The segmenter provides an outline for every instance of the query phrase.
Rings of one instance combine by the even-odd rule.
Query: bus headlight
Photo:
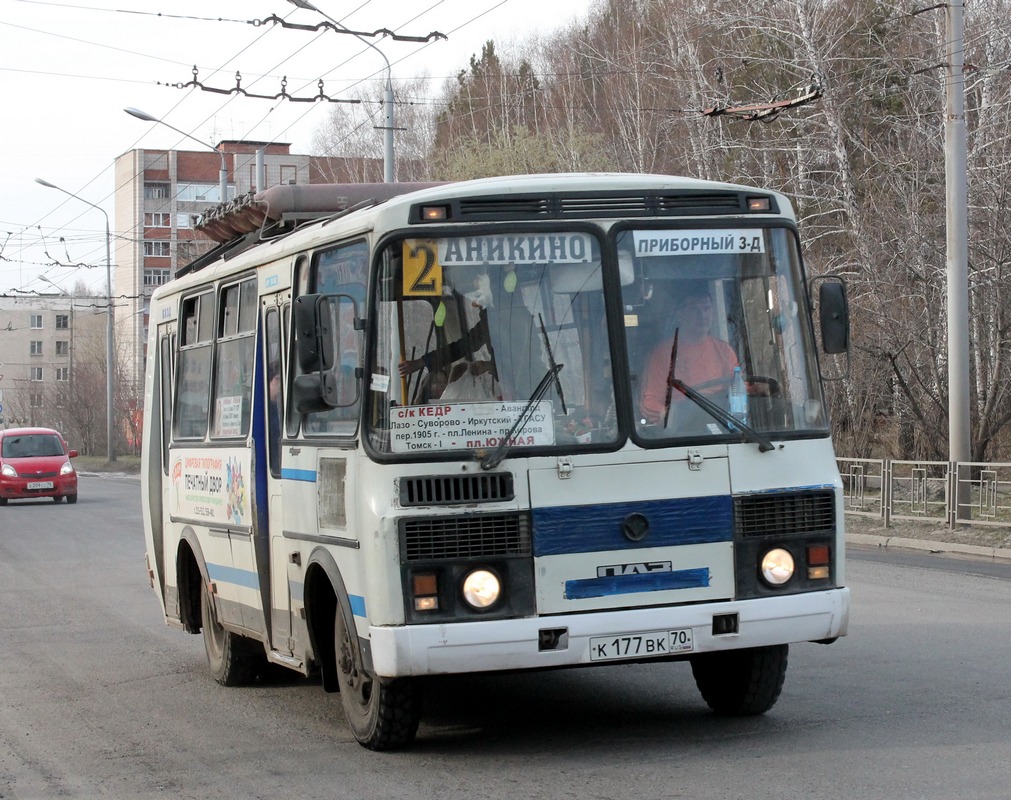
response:
[[[786,550],[782,548],[775,548],[766,552],[762,557],[760,567],[761,574],[766,583],[772,586],[780,586],[788,582],[793,576],[795,569],[795,563],[792,555]]]
[[[482,568],[474,570],[467,574],[462,583],[462,594],[465,601],[476,610],[484,610],[490,608],[499,600],[501,593],[501,581],[495,573],[487,569]]]

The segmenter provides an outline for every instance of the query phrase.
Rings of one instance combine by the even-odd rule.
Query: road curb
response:
[[[903,537],[868,534],[851,533],[846,535],[846,542],[857,545],[914,550],[936,554],[957,554],[992,560],[1011,560],[1011,548],[1000,548]]]

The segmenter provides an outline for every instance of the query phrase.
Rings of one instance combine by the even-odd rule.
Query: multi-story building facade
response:
[[[31,297],[0,294],[0,427],[38,425],[58,428],[70,437],[91,436],[92,430],[82,434],[79,423],[82,416],[93,416],[102,426],[100,431],[94,431],[96,441],[104,441],[105,401],[104,382],[106,355],[105,343],[106,309],[104,298],[83,297],[77,298],[62,294],[45,294]],[[73,446],[86,449],[87,443],[77,441]],[[86,408],[92,398],[96,408]],[[85,384],[93,384],[99,388],[97,392]]]
[[[212,248],[216,243],[194,230],[194,219],[222,201],[281,184],[382,181],[382,163],[377,160],[315,157],[290,153],[290,144],[226,140],[219,143],[217,152],[133,149],[115,159],[115,279],[117,348],[124,360],[123,373],[139,404],[141,398],[150,296],[156,287],[171,279],[180,268]],[[222,198],[219,178],[223,157],[227,177],[227,196]]]

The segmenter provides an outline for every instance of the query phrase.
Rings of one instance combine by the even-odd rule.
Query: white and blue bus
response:
[[[703,699],[718,714],[761,714],[773,706],[782,688],[790,643],[832,641],[846,633],[848,614],[841,485],[831,442],[818,353],[844,353],[849,343],[845,293],[838,281],[812,282],[805,274],[790,201],[774,191],[667,176],[573,174],[508,177],[426,186],[284,186],[208,213],[202,228],[220,244],[154,293],[150,305],[142,481],[148,572],[168,623],[203,636],[212,675],[224,686],[251,682],[271,664],[321,676],[325,691],[339,691],[348,725],[359,742],[372,749],[403,747],[417,734],[424,676],[669,660],[688,662]]]

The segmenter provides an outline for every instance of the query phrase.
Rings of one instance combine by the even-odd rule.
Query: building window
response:
[[[167,228],[171,227],[171,223],[172,215],[167,212],[146,212],[144,215],[144,228],[158,227]]]
[[[170,185],[167,183],[144,183],[144,199],[168,199],[170,195]]]
[[[41,356],[43,353],[43,342],[34,340],[30,342],[30,354],[33,356]]]
[[[56,329],[61,330],[69,329],[69,315],[65,314],[57,314],[55,320],[55,325]]]
[[[43,329],[43,316],[40,314],[32,314],[30,318],[30,327],[33,329]]]
[[[216,183],[212,184],[192,183],[178,183],[177,188],[176,199],[179,201],[194,201],[216,203],[220,202],[220,186]],[[234,194],[234,186],[229,186],[225,189],[229,200]]]
[[[171,271],[168,269],[144,269],[144,287],[156,287],[167,283],[171,278]]]
[[[177,229],[189,229],[192,227],[190,214],[185,213],[176,213],[176,225]]]
[[[144,241],[144,255],[147,257],[166,257],[171,255],[171,244],[169,241],[157,240]]]
[[[282,185],[289,184],[297,184],[297,167],[293,165],[280,165],[280,182]]]
[[[43,367],[31,367],[31,381],[43,381]]]
[[[29,394],[29,400],[31,408],[41,408],[43,405],[43,393],[40,391],[31,391]]]
[[[56,381],[64,382],[69,381],[69,367],[57,367],[55,377]]]
[[[69,342],[65,340],[61,341],[57,340],[55,344],[57,356],[65,356],[69,355]]]

